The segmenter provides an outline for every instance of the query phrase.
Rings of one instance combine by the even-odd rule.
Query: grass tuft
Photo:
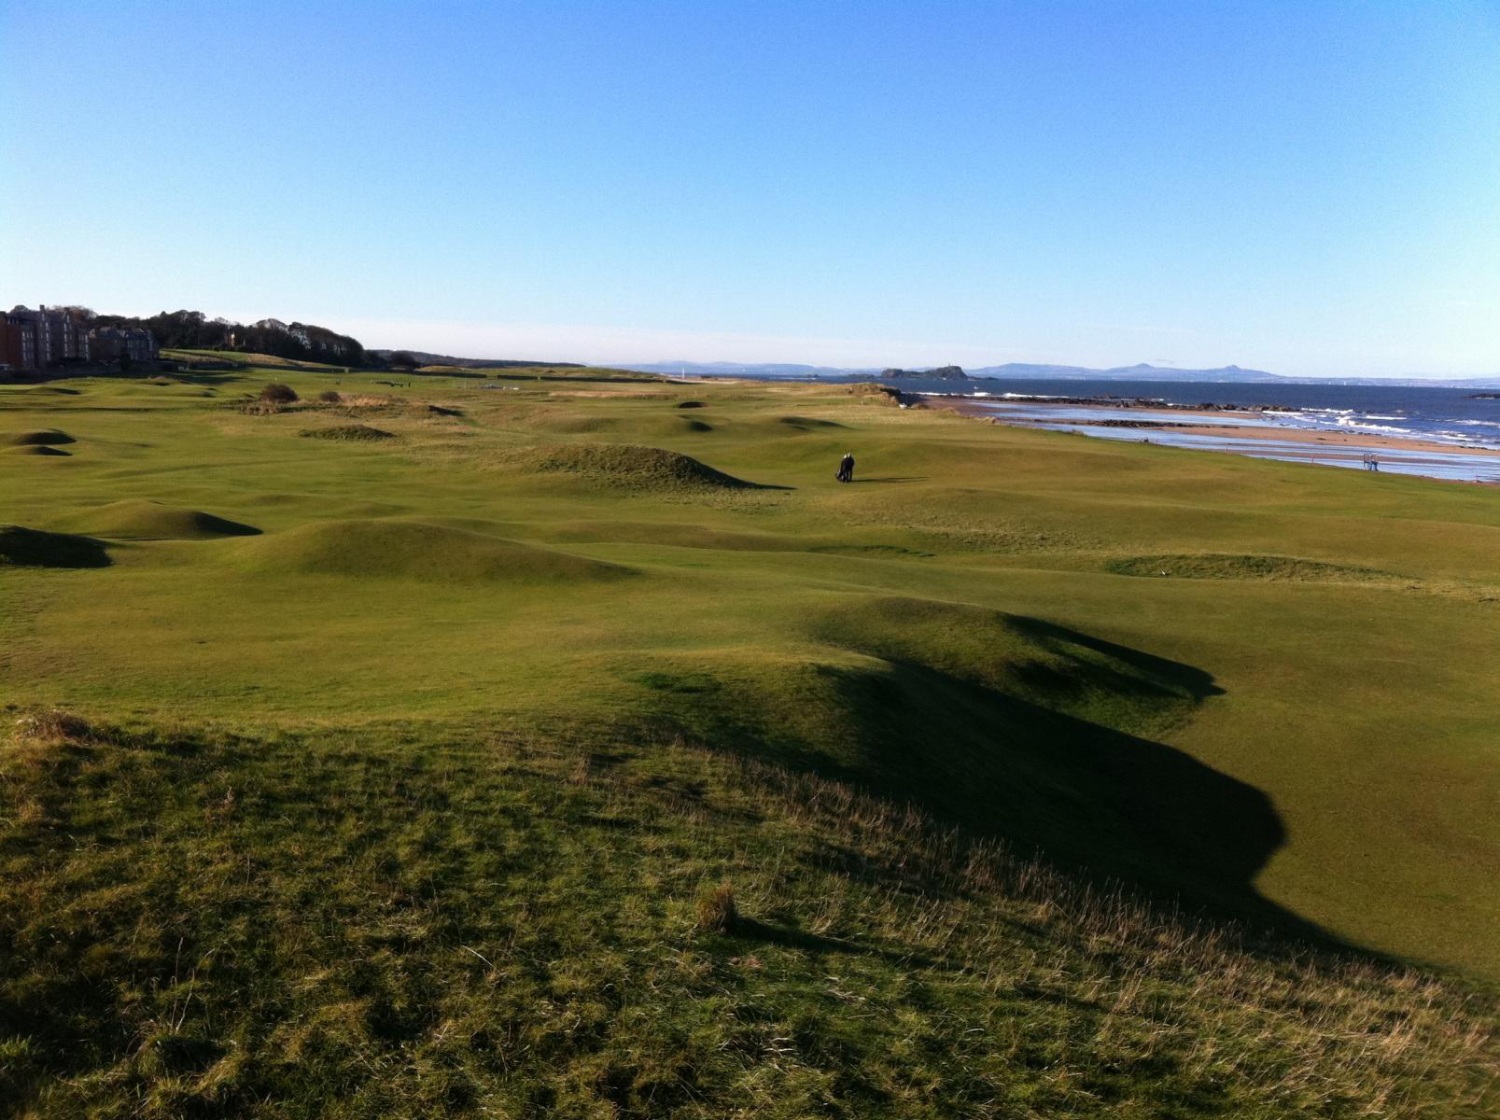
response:
[[[729,882],[724,882],[699,897],[696,908],[696,928],[700,931],[727,935],[736,932],[742,922],[736,905],[733,887]]]

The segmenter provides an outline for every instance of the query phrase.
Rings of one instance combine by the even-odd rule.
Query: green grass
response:
[[[195,539],[256,535],[260,530],[201,511],[186,509],[148,500],[129,499],[81,512],[72,520],[76,527],[95,536],[117,540],[143,539],[148,540]]]
[[[263,369],[337,372],[345,368],[328,364],[284,358],[273,355],[239,351],[183,349],[168,349],[161,351],[162,359],[184,362],[205,362],[230,363],[241,369]]]
[[[0,1098],[40,1116],[656,1116],[1481,1116],[1489,1103],[1488,1004],[1418,972],[1288,946],[1164,916],[1121,895],[1093,892],[992,844],[974,843],[843,786],[641,736],[555,727],[528,735],[481,727],[285,733],[141,732],[32,725],[9,746],[0,994]],[[726,886],[738,917],[723,933],[704,929],[703,909],[722,908]]]
[[[0,454],[0,691],[16,721],[61,708],[103,729],[22,724],[1,750],[0,1088],[38,1114],[425,1115],[1484,1115],[1500,951],[1497,719],[1500,505],[1494,490],[999,428],[840,387],[673,383],[594,370],[403,378],[284,369],[0,387],[0,439],[65,431],[67,456]],[[697,928],[698,903],[728,879],[742,920],[722,934]],[[267,380],[288,381],[303,400],[286,408],[251,403]],[[301,438],[373,426],[396,439]],[[831,477],[849,448],[861,464],[853,486]]]

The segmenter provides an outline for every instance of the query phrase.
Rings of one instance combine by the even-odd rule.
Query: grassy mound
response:
[[[512,452],[508,459],[523,469],[543,474],[566,475],[597,485],[620,489],[644,491],[761,489],[758,485],[723,473],[689,456],[661,449],[636,445],[568,444],[525,448]]]
[[[110,566],[111,560],[102,543],[89,537],[44,531],[13,525],[0,527],[0,565],[51,568],[96,568]]]
[[[363,442],[378,441],[395,438],[393,433],[362,424],[348,424],[321,428],[305,429],[299,433],[301,437],[338,441]]]
[[[95,536],[107,538],[148,540],[193,539],[259,535],[260,529],[201,511],[176,507],[150,500],[125,500],[90,511],[75,518],[76,527]]]
[[[918,665],[1055,712],[1089,720],[1120,731],[1151,732],[1177,722],[1193,705],[1218,691],[1202,672],[1035,619],[963,604],[893,597],[867,600],[825,615],[813,623],[813,634],[825,642],[893,663]]]
[[[66,433],[56,429],[45,429],[20,432],[7,437],[7,442],[13,445],[22,446],[54,446],[71,444],[77,441]]]
[[[642,544],[732,552],[737,551],[792,552],[802,550],[806,542],[800,536],[768,533],[723,531],[692,524],[646,521],[634,522],[614,521],[571,521],[553,525],[548,539],[560,542],[608,542]]]
[[[69,457],[71,453],[60,448],[48,445],[30,444],[28,445],[18,445],[6,449],[11,455],[18,456]]]
[[[400,578],[434,582],[554,582],[612,580],[631,574],[628,568],[451,527],[407,520],[344,520],[317,522],[247,544],[242,555],[250,568],[261,571],[377,578]]]
[[[1253,879],[1285,840],[1285,829],[1265,794],[1155,740],[1220,690],[1205,672],[1040,620],[975,607],[907,598],[872,598],[812,617],[806,627],[824,652],[778,656],[740,649],[660,656],[654,668],[633,677],[646,694],[645,707],[685,738],[904,799],[939,817],[1090,873],[1119,877],[1169,895],[1187,894],[1228,915],[1271,922],[1312,936],[1315,931],[1257,895]]]
[[[1162,578],[1233,580],[1307,581],[1328,582],[1390,579],[1392,574],[1372,569],[1273,555],[1189,554],[1127,557],[1113,560],[1106,564],[1106,570],[1114,574]]]

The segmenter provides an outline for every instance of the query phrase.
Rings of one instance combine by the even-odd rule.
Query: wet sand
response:
[[[1368,433],[1321,430],[1278,425],[1257,411],[1173,409],[1158,405],[1101,404],[1097,405],[1052,402],[934,397],[926,399],[926,407],[1014,426],[1086,431],[1088,435],[1125,441],[1149,442],[1279,459],[1359,468],[1369,454],[1386,469],[1449,479],[1494,483],[1500,476],[1500,449]],[[1046,412],[1062,406],[1087,417],[1061,421]],[[1465,476],[1464,462],[1471,462],[1475,473]],[[1159,414],[1170,411],[1170,420]],[[1034,408],[1034,419],[1026,414]]]

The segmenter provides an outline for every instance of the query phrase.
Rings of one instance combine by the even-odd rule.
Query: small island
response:
[[[927,370],[909,370],[898,368],[888,368],[882,371],[880,376],[882,380],[928,380],[951,381],[967,381],[972,380],[963,369],[955,364]]]

